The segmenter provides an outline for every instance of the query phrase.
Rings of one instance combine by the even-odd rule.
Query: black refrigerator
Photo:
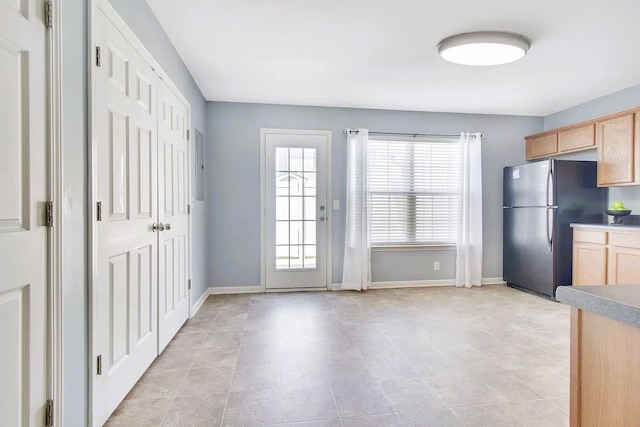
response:
[[[571,223],[605,223],[608,192],[607,188],[597,188],[597,162],[560,160],[551,159],[504,168],[503,203],[503,270],[504,280],[509,286],[526,290],[554,299],[556,288],[562,285],[572,285],[572,234]]]

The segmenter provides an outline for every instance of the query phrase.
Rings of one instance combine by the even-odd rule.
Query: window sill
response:
[[[456,245],[452,244],[436,244],[432,245],[394,245],[376,246],[372,246],[371,250],[374,252],[390,252],[413,251],[441,251],[456,250]]]

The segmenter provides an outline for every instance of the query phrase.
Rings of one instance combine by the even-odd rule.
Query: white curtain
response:
[[[348,137],[347,148],[348,152],[347,165],[346,226],[342,289],[355,290],[367,290],[371,281],[371,246],[368,232],[369,228],[367,153],[368,129],[359,129],[355,131],[347,132]]]
[[[460,139],[460,185],[461,195],[458,216],[457,258],[456,267],[456,286],[463,287],[482,286],[483,247],[482,240],[482,178],[481,155],[481,133],[462,133]]]

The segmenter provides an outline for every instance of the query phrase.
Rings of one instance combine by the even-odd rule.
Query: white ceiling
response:
[[[446,0],[437,2],[425,0],[147,0],[207,100],[222,101],[429,111],[545,115],[640,83],[640,0]],[[533,44],[527,56],[516,63],[492,67],[467,67],[446,62],[437,55],[436,46],[441,39],[458,33],[483,30],[517,32],[529,38]]]

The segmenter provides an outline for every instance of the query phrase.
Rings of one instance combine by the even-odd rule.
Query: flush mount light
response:
[[[530,42],[524,37],[517,34],[502,32],[475,32],[461,34],[450,37],[443,40],[437,45],[438,52],[445,60],[459,64],[478,66],[485,66],[505,64],[516,61],[525,56],[530,46]]]

